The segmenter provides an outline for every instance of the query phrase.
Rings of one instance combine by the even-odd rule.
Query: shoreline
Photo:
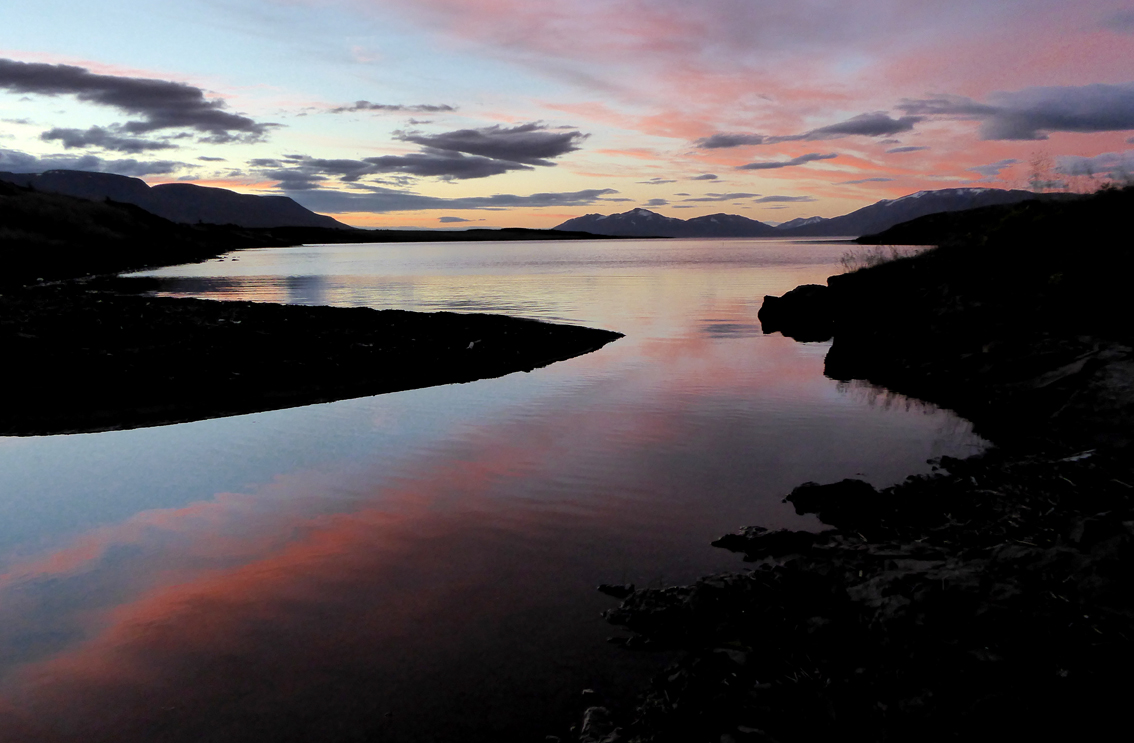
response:
[[[470,382],[533,369],[593,351],[620,337],[620,333],[497,315],[432,313],[136,296],[73,281],[0,293],[0,352],[9,362],[0,374],[9,397],[0,414],[0,436],[31,436],[108,431],[245,414],[445,384]]]
[[[619,640],[629,648],[681,650],[685,657],[658,676],[634,709],[591,714],[579,737],[588,743],[687,741],[944,740],[1099,738],[1124,723],[1125,704],[1134,686],[1125,673],[1134,655],[1134,456],[1134,332],[1116,294],[1134,257],[1130,247],[1113,248],[1104,239],[1132,213],[1133,188],[1070,204],[1027,204],[933,218],[903,228],[943,247],[767,298],[760,315],[765,330],[807,341],[835,338],[824,365],[827,377],[862,380],[954,410],[971,421],[995,448],[965,460],[942,458],[934,472],[879,491],[864,482],[804,483],[785,496],[798,513],[815,513],[827,529],[817,533],[747,527],[712,544],[742,554],[750,569],[703,578],[691,585],[661,589],[603,588],[622,601],[606,618],[632,634]],[[1098,231],[1094,241],[1069,240],[1085,223]]]

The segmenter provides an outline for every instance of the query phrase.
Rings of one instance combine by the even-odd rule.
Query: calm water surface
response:
[[[570,726],[588,687],[617,700],[642,683],[665,659],[621,651],[603,640],[618,632],[598,615],[616,603],[593,590],[601,582],[664,585],[743,566],[738,557],[708,546],[715,537],[745,524],[818,528],[780,501],[799,482],[859,476],[882,486],[927,469],[927,457],[969,454],[982,445],[965,421],[922,404],[822,377],[826,346],[761,335],[756,315],[763,297],[835,274],[844,245],[738,240],[319,246],[245,251],[224,260],[153,271],[170,295],[345,306],[501,313],[613,329],[627,336],[591,355],[503,378],[189,424],[87,435],[0,439],[0,741],[539,741]]]

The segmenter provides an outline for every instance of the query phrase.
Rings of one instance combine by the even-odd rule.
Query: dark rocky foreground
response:
[[[749,527],[714,544],[743,554],[751,569],[667,589],[604,588],[624,601],[607,618],[632,632],[627,647],[683,650],[683,659],[658,677],[634,710],[591,711],[581,741],[727,741],[1097,739],[1125,727],[1134,652],[1134,337],[1127,289],[1134,253],[1127,226],[1134,211],[1134,190],[1125,188],[1074,203],[1018,205],[934,219],[939,249],[847,275],[765,302],[765,331],[778,330],[802,340],[835,339],[825,365],[830,377],[862,380],[957,410],[998,446],[978,458],[937,461],[937,475],[913,478],[880,492],[862,481],[802,485],[786,496],[799,513],[814,513],[830,528],[816,534]]]
[[[86,283],[71,282],[6,290],[0,297],[0,384],[5,398],[0,410],[0,435],[36,435],[96,431],[189,421],[494,377],[532,369],[598,349],[621,336],[612,332],[500,316],[295,306],[146,297],[118,292],[124,281]]]

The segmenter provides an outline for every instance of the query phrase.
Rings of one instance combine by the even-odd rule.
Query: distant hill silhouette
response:
[[[237,248],[290,244],[262,231],[252,231],[230,226],[177,224],[129,203],[96,201],[61,194],[36,191],[0,181],[0,286],[24,283],[38,279],[55,279],[203,260]]]
[[[109,273],[204,260],[237,249],[319,243],[347,243],[594,239],[590,233],[522,228],[453,230],[363,230],[346,227],[290,226],[248,228],[231,224],[179,223],[160,217],[138,206],[111,198],[96,200],[37,190],[0,180],[0,287],[32,283],[40,279],[53,280]],[[130,179],[104,181],[128,189],[137,189]]]
[[[559,225],[557,229],[581,230],[599,234],[629,237],[691,237],[695,238],[732,237],[853,237],[880,232],[900,223],[929,214],[957,211],[993,205],[1010,204],[1037,198],[1053,199],[1068,198],[1066,194],[1037,194],[1029,191],[980,188],[958,188],[919,192],[892,200],[883,200],[845,215],[832,218],[815,217],[794,219],[776,227],[738,215],[718,214],[686,220],[669,217],[641,208],[614,215],[590,214],[569,220]]]
[[[1134,189],[1128,187],[1123,189],[1105,189],[1091,195],[1060,194],[1058,198],[1039,198],[1016,203],[994,205],[961,211],[930,214],[894,226],[880,232],[861,236],[855,241],[861,244],[890,245],[975,245],[1014,243],[1024,245],[1059,242],[1070,246],[1088,234],[1093,242],[1113,242],[1125,249],[1131,240],[1122,236],[1129,230],[1130,215],[1123,208],[1134,203]]]
[[[1040,195],[1030,191],[981,188],[956,188],[919,192],[891,200],[883,200],[842,216],[827,219],[813,218],[785,223],[779,229],[781,235],[788,237],[843,236],[853,237],[880,232],[898,224],[930,214],[959,211],[994,205],[1011,204],[1037,198],[1064,198],[1065,194]]]
[[[777,235],[776,227],[738,215],[716,214],[685,220],[664,216],[642,208],[618,214],[610,215],[590,214],[569,220],[557,226],[557,230],[582,231],[611,236],[632,237],[764,237]]]
[[[61,194],[97,201],[110,200],[136,205],[155,215],[183,224],[229,224],[247,228],[300,227],[349,228],[331,217],[314,213],[288,197],[272,195],[263,196],[240,194],[229,190],[186,183],[173,183],[150,186],[140,179],[108,173],[66,170],[53,170],[38,174],[23,174],[0,172],[0,180],[44,192]]]

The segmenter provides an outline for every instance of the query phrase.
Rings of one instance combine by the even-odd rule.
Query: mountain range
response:
[[[554,229],[583,231],[621,237],[680,237],[703,238],[738,237],[856,237],[880,232],[900,223],[930,214],[965,210],[979,207],[1014,203],[1039,198],[1068,198],[1067,194],[1039,194],[1030,191],[981,188],[956,188],[919,192],[896,199],[880,201],[847,214],[832,218],[815,217],[795,219],[776,226],[737,215],[717,214],[685,220],[669,217],[641,208],[614,215],[590,214],[568,220]]]
[[[624,237],[750,238],[755,237],[857,237],[881,232],[896,225],[926,215],[1020,202],[1036,198],[1066,198],[1066,194],[1038,194],[1029,191],[980,188],[960,188],[918,192],[894,200],[883,200],[841,216],[798,218],[775,226],[738,215],[720,213],[683,220],[640,208],[613,215],[590,214],[562,222],[555,230]],[[38,174],[0,172],[0,181],[44,193],[54,193],[100,202],[107,200],[136,206],[175,223],[229,225],[251,229],[291,227],[349,230],[353,229],[329,216],[316,214],[286,196],[242,194],[220,188],[184,183],[170,183],[150,186],[138,178],[105,173],[67,170],[53,170]]]
[[[173,183],[150,186],[140,179],[114,174],[67,170],[53,170],[38,174],[0,172],[0,180],[41,192],[61,194],[100,202],[106,200],[135,205],[154,215],[182,224],[229,224],[244,228],[313,227],[348,229],[346,225],[330,217],[312,212],[288,197],[273,195],[261,196],[241,194],[229,190],[186,183]]]
[[[720,213],[685,220],[664,216],[643,208],[638,208],[624,213],[610,215],[590,214],[569,220],[556,227],[563,230],[582,231],[606,235],[624,237],[770,237],[780,234],[775,227],[746,217]]]

